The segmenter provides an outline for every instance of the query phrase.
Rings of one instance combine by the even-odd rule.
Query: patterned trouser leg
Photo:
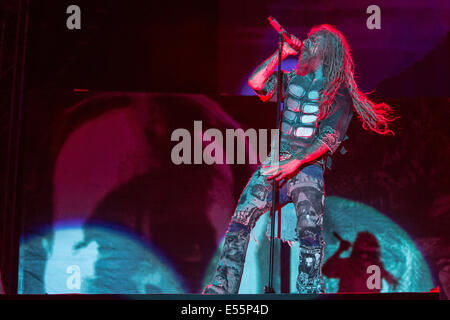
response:
[[[322,236],[324,192],[323,177],[313,177],[300,171],[296,176],[290,179],[280,193],[285,192],[290,200],[294,203],[297,215],[297,234],[300,241],[300,249],[299,272],[297,280],[297,289],[299,293],[319,293],[324,292],[321,275],[321,269],[324,245]],[[211,282],[202,293],[209,294],[234,294],[238,293],[244,265],[251,229],[255,226],[257,219],[271,207],[271,193],[272,187],[265,177],[260,174],[260,170],[257,170],[248,183],[241,196],[225,237],[224,247],[215,273]]]
[[[206,294],[238,294],[243,271],[246,253],[249,241],[251,229],[255,226],[257,219],[269,209],[271,205],[271,200],[268,196],[272,189],[271,183],[267,181],[266,177],[260,174],[260,169],[258,169],[251,178],[241,195],[236,209],[231,221],[227,232],[225,238],[223,250],[219,260],[217,268],[212,280],[203,293]]]
[[[288,192],[296,208],[297,220],[297,232],[300,245],[300,251],[297,282],[296,286],[299,293],[323,293],[324,289],[322,279],[321,269],[323,257],[324,245],[322,230],[323,222],[324,190],[323,177],[315,178],[301,173],[288,182]]]

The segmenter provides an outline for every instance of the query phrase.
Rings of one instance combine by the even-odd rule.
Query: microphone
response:
[[[294,50],[299,51],[300,51],[301,46],[297,45],[294,44],[291,38],[292,37],[278,22],[278,21],[271,16],[268,17],[269,22],[272,26],[279,34],[283,36],[284,39]]]
[[[333,232],[333,235],[340,241],[345,241],[337,232]]]

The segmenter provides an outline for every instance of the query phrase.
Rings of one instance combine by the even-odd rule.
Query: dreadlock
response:
[[[345,84],[352,98],[354,108],[363,124],[364,129],[373,131],[380,134],[393,134],[392,130],[388,130],[388,122],[395,120],[394,116],[391,116],[392,110],[387,104],[383,103],[376,104],[368,99],[366,95],[359,90],[354,79],[354,64],[351,56],[350,49],[343,35],[333,27],[325,24],[312,28],[308,36],[320,36],[324,38],[325,42],[325,46],[323,60],[323,70],[325,82],[324,87],[325,87],[320,105],[321,105],[319,119],[330,111],[331,105],[341,85]]]

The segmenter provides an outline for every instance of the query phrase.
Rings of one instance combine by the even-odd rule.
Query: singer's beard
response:
[[[307,74],[310,71],[311,57],[308,53],[302,50],[298,60],[296,71],[297,74],[303,76]]]

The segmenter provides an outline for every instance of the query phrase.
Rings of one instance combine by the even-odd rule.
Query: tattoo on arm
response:
[[[251,88],[255,90],[260,90],[264,88],[265,83],[269,77],[275,69],[278,63],[278,49],[274,54],[267,59],[259,66],[255,70],[250,77],[248,83]]]
[[[325,144],[320,140],[316,138],[309,147],[308,147],[294,155],[294,158],[301,160],[304,160],[305,163],[310,162],[318,158],[323,155],[323,154],[329,150],[328,146]]]

